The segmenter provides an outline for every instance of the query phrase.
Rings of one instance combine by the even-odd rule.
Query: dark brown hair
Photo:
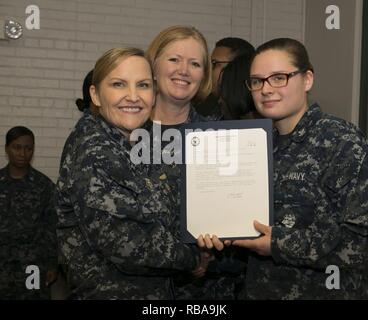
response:
[[[32,131],[26,127],[22,126],[17,126],[12,128],[7,132],[6,137],[6,147],[9,146],[10,143],[15,140],[22,136],[30,136],[32,139],[34,144],[35,139],[34,135]]]
[[[265,43],[261,45],[257,48],[254,57],[253,55],[252,63],[255,56],[256,56],[263,52],[270,50],[279,50],[284,51],[288,53],[294,66],[299,70],[303,70],[305,72],[309,70],[314,72],[313,67],[310,61],[308,53],[304,45],[300,42],[294,39],[288,38],[276,38]]]

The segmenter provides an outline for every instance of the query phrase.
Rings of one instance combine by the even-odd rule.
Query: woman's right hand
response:
[[[216,235],[212,235],[212,237],[208,234],[204,235],[206,236],[200,235],[197,239],[197,243],[198,247],[205,249],[210,249],[214,248],[218,250],[219,251],[223,250],[225,244],[226,245],[230,245],[231,243],[231,241],[227,240],[224,242],[221,241]]]

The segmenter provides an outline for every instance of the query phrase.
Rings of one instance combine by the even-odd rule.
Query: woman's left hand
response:
[[[206,236],[200,235],[197,239],[197,246],[203,249],[210,249],[214,248],[218,250],[219,251],[223,250],[224,246],[224,244],[216,235],[212,235],[212,237],[208,234],[204,235]],[[225,245],[227,244],[225,241]]]
[[[256,252],[258,254],[264,256],[270,256],[271,254],[271,235],[272,227],[262,224],[258,221],[254,221],[254,228],[262,234],[260,237],[250,240],[236,240],[232,242],[233,245],[247,248],[251,250]]]

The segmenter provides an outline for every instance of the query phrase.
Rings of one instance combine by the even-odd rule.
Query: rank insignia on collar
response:
[[[154,190],[153,184],[151,180],[147,178],[145,178],[146,185],[149,190],[152,191]]]

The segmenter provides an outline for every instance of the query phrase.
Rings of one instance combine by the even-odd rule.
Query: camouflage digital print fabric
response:
[[[131,146],[117,128],[111,126],[100,116],[94,117],[87,110],[68,140],[57,184],[58,239],[68,270],[68,281],[71,288],[71,298],[78,299],[173,299],[171,277],[180,270],[192,271],[199,264],[199,252],[196,247],[182,244],[176,236],[175,215],[176,205],[165,174],[156,167],[144,164],[138,165],[132,163],[129,153]]]
[[[247,297],[253,299],[367,299],[368,209],[368,149],[366,139],[354,125],[321,112],[319,106],[315,104],[310,107],[291,134],[285,137],[275,135],[274,158],[274,187],[275,209],[274,214],[275,222],[272,230],[271,257],[267,258],[252,254],[249,259],[246,281]],[[339,289],[326,287],[326,280],[331,275],[325,271],[328,266],[336,266],[339,270]]]
[[[197,280],[190,272],[182,272],[174,276],[174,283],[175,299],[182,300],[233,300],[237,298],[237,293],[243,285],[242,277],[246,266],[247,254],[246,250],[242,250],[240,258],[237,248],[227,248],[226,252],[214,252],[215,256],[215,260],[211,262],[205,276]],[[181,180],[181,164],[173,162],[169,164],[162,160],[162,164],[156,165],[158,169],[165,170],[171,190],[177,205],[176,227],[177,237],[180,237],[180,224]],[[151,132],[151,145],[154,149],[157,145],[161,146],[163,158],[166,152],[172,154],[178,151],[168,148],[169,142],[163,138],[164,131],[170,129],[179,129],[180,125],[162,125],[159,131],[152,130],[152,122],[144,127]],[[215,119],[204,118],[191,107],[188,117],[185,123],[201,122]],[[181,159],[181,148],[179,158]]]
[[[0,299],[49,299],[49,290],[44,286],[46,271],[51,270],[57,270],[57,260],[58,252],[56,238],[56,214],[54,204],[54,196],[55,186],[53,182],[40,172],[31,167],[25,177],[21,179],[14,179],[10,177],[7,166],[0,170]],[[40,272],[40,289],[30,290],[26,288],[25,283],[28,276],[25,269],[31,265],[36,265]]]

